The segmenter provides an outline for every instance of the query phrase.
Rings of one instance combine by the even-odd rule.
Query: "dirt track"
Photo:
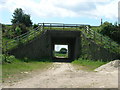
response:
[[[13,84],[15,85],[12,86],[4,86],[3,84],[3,87],[8,88],[118,88],[118,73],[117,71],[109,72],[92,72],[88,71],[78,70],[75,68],[69,63],[54,63],[52,67],[51,67],[47,70],[43,72],[41,72],[41,71],[36,74],[38,75],[34,75],[30,78],[25,79],[19,82]]]

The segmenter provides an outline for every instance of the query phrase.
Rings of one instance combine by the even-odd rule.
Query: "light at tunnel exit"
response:
[[[61,48],[66,48],[68,51],[68,45],[57,45],[56,43],[55,47],[55,51],[60,51]]]

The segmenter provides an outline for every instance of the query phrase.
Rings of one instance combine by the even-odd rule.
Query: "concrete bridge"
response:
[[[38,59],[45,58],[52,59],[54,61],[59,61],[70,62],[75,59],[79,58],[79,57],[81,53],[81,36],[80,38],[81,32],[79,31],[72,31],[56,30],[45,30],[39,37],[35,38],[35,40],[26,44],[27,45],[22,45],[18,48],[13,49],[10,53],[14,55],[18,58],[29,57],[27,58],[34,59]],[[53,54],[55,44],[59,44],[68,45],[68,58],[55,58]]]
[[[80,58],[78,57],[86,55],[88,56],[84,58],[87,58],[95,60],[111,60],[120,58],[120,55],[112,52],[100,45],[96,44],[95,40],[92,40],[92,39],[85,36],[82,31],[80,31],[80,28],[85,26],[87,25],[79,24],[67,24],[45,23],[47,24],[41,23],[39,25],[42,31],[40,35],[36,37],[31,41],[30,41],[25,44],[19,45],[20,46],[9,51],[9,54],[14,55],[18,58],[24,58],[26,57],[30,59],[36,59],[34,60],[45,59],[50,59],[54,61],[66,62],[70,62],[74,60]],[[55,46],[56,44],[67,45],[68,45],[68,58],[56,58],[54,55]],[[95,38],[96,35],[93,34],[94,38]],[[66,30],[63,29],[67,28],[66,29]],[[76,30],[71,30],[74,29]],[[77,30],[78,28],[79,30]],[[57,30],[58,29],[60,30]],[[33,33],[34,35],[34,32]]]

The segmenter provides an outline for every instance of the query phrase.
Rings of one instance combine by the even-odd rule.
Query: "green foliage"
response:
[[[33,28],[37,28],[38,26],[38,24],[34,24],[33,27]]]
[[[113,26],[112,23],[106,22],[104,22],[101,26],[101,33],[104,35],[108,35],[108,37],[113,30]]]
[[[2,57],[2,61],[1,61],[3,64],[8,63],[12,63],[15,59],[16,58],[12,55],[8,56],[9,55],[2,54],[1,57]]]
[[[112,23],[106,22],[104,22],[101,26],[101,32],[100,33],[104,34],[102,35],[107,35],[108,36],[115,41],[118,41],[116,42],[120,43],[120,27],[116,25],[118,24],[116,22],[113,26]]]
[[[22,32],[20,27],[18,25],[15,29],[16,34],[18,35],[22,34],[20,33]]]
[[[25,14],[24,13],[22,22],[28,27],[32,26],[32,21],[30,19],[30,15]]]
[[[1,50],[6,51],[7,50],[8,51],[14,48],[15,48],[20,45],[25,44],[31,40],[32,40],[43,32],[44,31],[40,31],[30,30],[30,31],[23,35],[19,36],[19,39],[17,38],[14,39],[14,38],[3,37],[2,39],[3,39],[2,43],[3,47],[2,46],[3,49]],[[9,44],[5,44],[7,43],[5,42],[9,43]],[[6,45],[7,45],[7,49],[6,46]]]
[[[32,21],[30,19],[30,15],[25,14],[21,8],[16,8],[12,16],[13,16],[13,19],[11,20],[12,24],[21,24],[21,23],[27,26],[28,27],[32,26]]]
[[[63,54],[66,54],[67,53],[67,49],[65,48],[61,48],[59,52]]]
[[[66,53],[67,54],[63,54],[58,52],[56,53],[55,51],[54,56],[59,58],[61,57],[64,58],[62,57],[67,58],[68,58],[68,54]]]
[[[30,60],[26,57],[25,56],[23,60],[25,61],[23,62],[28,62]]]
[[[30,15],[25,14],[21,8],[16,8],[12,16],[13,16],[13,19],[11,20],[12,24],[12,28],[14,31],[15,33],[16,31],[16,35],[14,36],[17,36],[21,34],[25,33],[29,30],[28,29],[27,27],[31,27],[32,25],[32,21],[30,19]]]
[[[5,37],[10,38],[14,37],[15,33],[12,28],[12,26],[10,26],[2,24],[2,36]]]
[[[21,23],[17,23],[19,24],[14,24],[13,23],[12,28],[15,32],[17,30],[15,30],[18,26],[20,29],[21,34],[25,33],[29,31],[29,27],[28,29],[25,24]],[[17,36],[17,35],[16,34],[16,36]]]
[[[106,62],[104,62],[99,60],[95,61],[87,59],[79,58],[79,59],[72,62],[74,64],[80,65],[84,66],[87,70],[93,70],[104,64],[108,63]]]

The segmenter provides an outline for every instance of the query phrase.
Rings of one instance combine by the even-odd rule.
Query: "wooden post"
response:
[[[44,22],[43,24],[43,31],[44,29]]]
[[[51,23],[50,25],[50,31],[51,29]]]
[[[33,38],[36,36],[36,34],[35,36],[36,31],[34,31],[34,37]]]
[[[64,29],[64,23],[63,25],[63,31]]]

